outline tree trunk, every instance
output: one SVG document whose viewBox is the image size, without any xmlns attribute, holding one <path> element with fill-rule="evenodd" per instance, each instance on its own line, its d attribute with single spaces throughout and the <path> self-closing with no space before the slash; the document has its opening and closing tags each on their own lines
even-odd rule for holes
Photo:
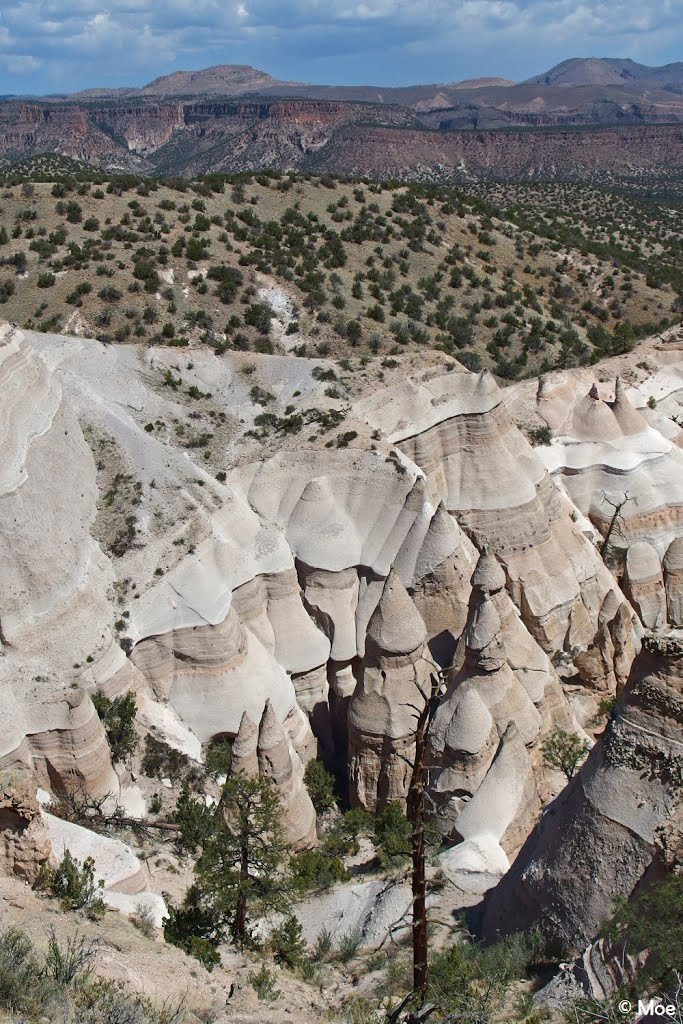
<svg viewBox="0 0 683 1024">
<path fill-rule="evenodd" d="M 240 856 L 240 888 L 237 900 L 233 928 L 233 937 L 236 942 L 243 946 L 247 932 L 247 886 L 249 878 L 249 843 L 248 836 L 243 833 L 241 837 Z"/>
<path fill-rule="evenodd" d="M 428 979 L 428 940 L 426 902 L 424 781 L 424 730 L 421 737 L 418 732 L 418 742 L 416 752 L 416 767 L 418 778 L 413 800 L 412 861 L 413 922 L 412 926 L 413 942 L 413 989 L 423 1000 L 426 995 Z"/>
<path fill-rule="evenodd" d="M 412 884 L 413 906 L 412 936 L 413 954 L 413 991 L 424 999 L 427 991 L 428 977 L 428 939 L 426 901 L 425 842 L 425 755 L 428 726 L 438 701 L 438 683 L 433 679 L 431 693 L 418 717 L 415 739 L 415 753 L 407 803 L 408 816 L 412 826 L 411 848 L 412 856 Z"/>
</svg>

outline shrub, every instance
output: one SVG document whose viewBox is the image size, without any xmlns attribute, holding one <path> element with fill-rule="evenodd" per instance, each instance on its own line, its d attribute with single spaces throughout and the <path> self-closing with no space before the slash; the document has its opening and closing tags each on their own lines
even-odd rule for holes
<svg viewBox="0 0 683 1024">
<path fill-rule="evenodd" d="M 568 733 L 562 730 L 558 730 L 549 735 L 541 746 L 545 765 L 549 768 L 561 771 L 569 781 L 574 776 L 585 759 L 590 749 L 590 744 L 574 733 Z"/>
<path fill-rule="evenodd" d="M 353 845 L 353 852 L 358 853 L 358 838 L 362 833 L 369 834 L 373 833 L 375 824 L 373 817 L 365 808 L 359 807 L 351 809 L 345 813 L 342 824 L 342 833 L 349 838 Z"/>
<path fill-rule="evenodd" d="M 230 770 L 232 755 L 232 748 L 233 742 L 228 736 L 216 737 L 209 742 L 205 757 L 205 770 L 211 777 L 227 776 Z"/>
<path fill-rule="evenodd" d="M 276 988 L 274 974 L 263 964 L 258 972 L 248 972 L 247 979 L 261 1001 L 272 1002 L 278 1000 L 281 996 L 281 992 Z"/>
<path fill-rule="evenodd" d="M 14 293 L 16 287 L 14 281 L 10 279 L 4 281 L 0 281 L 0 304 L 5 304 Z"/>
<path fill-rule="evenodd" d="M 54 927 L 50 927 L 48 934 L 48 948 L 45 955 L 44 972 L 46 977 L 66 986 L 72 983 L 78 975 L 82 974 L 87 970 L 87 966 L 96 953 L 97 943 L 92 941 L 87 942 L 83 936 L 75 935 L 71 937 L 67 937 L 63 946 L 58 941 Z"/>
<path fill-rule="evenodd" d="M 325 889 L 340 881 L 344 881 L 349 877 L 348 872 L 339 856 L 332 854 L 327 849 L 314 849 L 301 851 L 293 855 L 290 861 L 290 870 L 293 883 L 301 891 L 307 891 L 313 889 Z"/>
<path fill-rule="evenodd" d="M 320 760 L 314 759 L 307 764 L 304 777 L 305 783 L 317 814 L 323 814 L 335 805 L 335 781 L 333 775 L 328 771 Z"/>
<path fill-rule="evenodd" d="M 324 926 L 319 934 L 315 944 L 312 949 L 310 955 L 312 961 L 319 963 L 324 962 L 329 956 L 332 950 L 332 933 Z"/>
<path fill-rule="evenodd" d="M 258 329 L 263 335 L 267 335 L 270 330 L 270 325 L 273 314 L 269 306 L 261 303 L 254 303 L 246 308 L 244 315 L 244 322 Z"/>
<path fill-rule="evenodd" d="M 203 801 L 194 798 L 188 782 L 184 782 L 177 800 L 173 818 L 180 828 L 178 842 L 181 847 L 192 853 L 204 845 L 207 838 L 212 833 L 213 819 L 213 814 Z"/>
<path fill-rule="evenodd" d="M 0 1007 L 12 1013 L 23 1013 L 37 1017 L 48 1005 L 54 993 L 54 987 L 49 984 L 42 971 L 42 967 L 28 937 L 18 929 L 9 928 L 0 935 Z"/>
<path fill-rule="evenodd" d="M 361 937 L 359 933 L 355 931 L 349 931 L 340 937 L 338 948 L 338 957 L 342 963 L 347 963 L 355 957 L 360 946 Z"/>
<path fill-rule="evenodd" d="M 508 988 L 513 981 L 523 979 L 540 954 L 540 943 L 535 933 L 529 936 L 517 933 L 487 947 L 463 939 L 433 955 L 430 965 L 429 998 L 436 1002 L 443 1013 L 462 1015 L 461 1019 L 477 1024 L 489 1024 L 498 1018 Z"/>
<path fill-rule="evenodd" d="M 683 874 L 671 874 L 663 879 L 654 882 L 628 902 L 619 903 L 613 916 L 603 929 L 615 939 L 625 938 L 628 949 L 634 953 L 649 949 L 650 955 L 639 979 L 640 989 L 645 981 L 657 983 L 660 991 L 675 984 L 676 972 L 680 973 L 683 962 Z"/>
<path fill-rule="evenodd" d="M 270 944 L 275 962 L 292 970 L 301 967 L 307 955 L 307 948 L 301 924 L 293 914 L 289 914 L 280 925 L 273 930 L 270 939 Z"/>
<path fill-rule="evenodd" d="M 552 444 L 553 435 L 549 426 L 545 425 L 544 426 L 534 427 L 529 430 L 529 440 L 533 446 L 546 446 Z"/>
<path fill-rule="evenodd" d="M 137 708 L 135 694 L 131 692 L 114 698 L 110 700 L 102 692 L 96 692 L 92 697 L 93 703 L 99 716 L 103 723 L 110 748 L 112 759 L 115 763 L 124 761 L 136 750 L 138 739 L 134 725 L 135 717 Z"/>
<path fill-rule="evenodd" d="M 194 884 L 188 891 L 181 907 L 175 907 L 169 903 L 168 908 L 168 917 L 165 922 L 164 937 L 166 941 L 182 949 L 189 955 L 199 960 L 209 972 L 220 963 L 220 955 L 217 948 L 224 936 L 214 912 L 204 905 L 198 887 Z"/>
<path fill-rule="evenodd" d="M 86 858 L 82 865 L 71 854 L 69 850 L 65 850 L 62 860 L 54 869 L 46 866 L 41 871 L 39 886 L 60 900 L 62 908 L 67 911 L 82 911 L 89 917 L 97 921 L 104 914 L 105 906 L 99 894 L 103 885 L 102 881 L 95 883 L 95 863 L 92 857 Z"/>
<path fill-rule="evenodd" d="M 153 913 L 149 907 L 140 902 L 136 906 L 134 915 L 131 920 L 134 925 L 145 937 L 150 938 L 155 934 L 155 922 Z"/>
<path fill-rule="evenodd" d="M 375 843 L 380 861 L 385 865 L 399 863 L 410 856 L 412 832 L 411 826 L 398 802 L 391 802 L 376 816 L 374 828 Z"/>
</svg>

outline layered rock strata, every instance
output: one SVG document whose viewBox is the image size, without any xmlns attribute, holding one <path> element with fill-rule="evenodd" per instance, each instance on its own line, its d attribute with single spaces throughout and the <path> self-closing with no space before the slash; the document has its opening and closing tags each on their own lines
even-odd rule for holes
<svg viewBox="0 0 683 1024">
<path fill-rule="evenodd" d="M 283 811 L 282 819 L 287 841 L 296 851 L 316 844 L 316 814 L 303 780 L 304 770 L 302 762 L 291 745 L 269 700 L 265 706 L 258 728 L 245 711 L 232 749 L 231 774 L 243 773 L 270 779 L 278 792 Z"/>
<path fill-rule="evenodd" d="M 654 637 L 635 661 L 632 674 L 603 736 L 599 739 L 583 768 L 554 802 L 548 806 L 511 869 L 490 896 L 484 918 L 484 934 L 489 938 L 537 926 L 550 938 L 580 952 L 589 944 L 611 912 L 615 898 L 631 896 L 640 884 L 670 868 L 683 854 L 680 842 L 683 792 L 683 643 L 680 638 Z"/>
<path fill-rule="evenodd" d="M 468 641 L 452 675 L 468 674 L 452 692 L 451 718 L 479 722 L 481 700 L 493 722 L 477 748 L 464 725 L 443 749 L 444 801 L 472 799 L 506 746 L 530 764 L 535 785 L 545 786 L 534 759 L 540 735 L 570 718 L 548 656 L 587 657 L 593 686 L 613 690 L 628 669 L 630 612 L 599 555 L 507 411 L 503 395 L 489 376 L 451 370 L 425 371 L 354 402 L 348 417 L 358 428 L 358 444 L 345 449 L 273 437 L 263 458 L 240 428 L 258 413 L 234 353 L 221 360 L 198 348 L 183 373 L 188 383 L 213 396 L 202 416 L 237 411 L 224 435 L 225 481 L 194 460 L 168 422 L 194 432 L 196 408 L 162 383 L 178 353 L 14 331 L 6 333 L 1 348 L 8 400 L 0 411 L 6 418 L 0 567 L 10 582 L 0 595 L 1 693 L 7 723 L 4 764 L 33 763 L 44 787 L 55 792 L 72 780 L 102 794 L 121 788 L 109 762 L 104 735 L 88 693 L 136 691 L 141 716 L 172 744 L 195 756 L 214 736 L 237 736 L 244 713 L 258 723 L 268 705 L 285 734 L 295 768 L 318 751 L 346 775 L 352 800 L 374 807 L 405 795 L 414 714 L 434 666 L 450 664 L 466 623 Z M 276 390 L 283 375 L 289 400 L 294 376 L 302 410 L 326 398 L 313 361 L 273 356 L 258 362 L 263 381 Z M 519 845 L 534 801 L 523 787 L 514 816 L 498 837 L 509 853 Z M 497 565 L 482 563 L 472 602 L 470 577 L 485 542 L 496 552 Z M 105 502 L 119 473 L 135 481 L 130 508 L 125 493 Z M 133 525 L 129 544 L 117 549 L 116 517 Z M 667 571 L 667 606 L 675 600 L 676 558 Z M 456 779 L 462 759 L 468 760 L 468 788 Z"/>
<path fill-rule="evenodd" d="M 472 578 L 472 596 L 467 627 L 463 635 L 461 657 L 449 676 L 446 694 L 435 714 L 429 738 L 430 792 L 436 825 L 444 837 L 467 842 L 485 840 L 485 845 L 500 844 L 500 856 L 513 854 L 521 846 L 540 809 L 539 793 L 544 796 L 549 792 L 538 747 L 543 736 L 558 728 L 573 732 L 578 729 L 550 660 L 524 627 L 505 588 L 506 576 L 496 558 L 486 550 L 479 560 Z"/>
<path fill-rule="evenodd" d="M 25 771 L 5 771 L 0 774 L 0 874 L 12 874 L 20 877 L 32 884 L 36 882 L 43 866 L 47 864 L 52 852 L 50 840 L 42 818 L 40 806 L 37 799 L 35 778 Z"/>
</svg>

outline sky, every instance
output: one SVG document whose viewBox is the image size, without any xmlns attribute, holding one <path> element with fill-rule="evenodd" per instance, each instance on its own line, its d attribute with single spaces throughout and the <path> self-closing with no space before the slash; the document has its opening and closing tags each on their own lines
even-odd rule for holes
<svg viewBox="0 0 683 1024">
<path fill-rule="evenodd" d="M 61 93 L 96 86 L 137 86 L 177 69 L 192 70 L 219 64 L 250 64 L 281 79 L 316 83 L 394 85 L 455 81 L 494 74 L 520 81 L 572 56 L 627 56 L 646 64 L 660 64 L 683 59 L 683 0 L 360 0 L 116 0 L 32 0 L 0 0 L 0 94 Z"/>
</svg>

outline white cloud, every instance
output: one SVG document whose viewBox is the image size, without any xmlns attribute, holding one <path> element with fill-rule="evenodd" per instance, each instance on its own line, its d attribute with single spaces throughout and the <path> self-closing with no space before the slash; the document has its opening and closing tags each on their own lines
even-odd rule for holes
<svg viewBox="0 0 683 1024">
<path fill-rule="evenodd" d="M 100 84 L 142 82 L 178 66 L 198 66 L 214 63 L 251 63 L 282 76 L 312 80 L 311 68 L 341 67 L 346 81 L 378 81 L 379 74 L 389 85 L 398 73 L 403 81 L 433 79 L 438 68 L 465 67 L 471 73 L 507 73 L 514 63 L 531 75 L 563 57 L 594 55 L 650 56 L 651 62 L 672 58 L 683 42 L 683 0 L 531 0 L 336 0 L 185 0 L 108 0 L 106 7 L 101 0 L 17 0 L 0 12 L 0 59 L 8 74 L 45 71 L 44 79 L 63 82 L 65 87 Z"/>
<path fill-rule="evenodd" d="M 34 56 L 21 54 L 8 54 L 0 56 L 0 62 L 10 74 L 26 74 L 37 70 L 42 67 L 43 62 Z"/>
</svg>

